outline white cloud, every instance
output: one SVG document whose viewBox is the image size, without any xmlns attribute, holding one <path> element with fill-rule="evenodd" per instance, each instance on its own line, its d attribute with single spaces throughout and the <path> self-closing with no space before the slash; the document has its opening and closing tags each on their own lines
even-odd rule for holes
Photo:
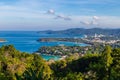
<svg viewBox="0 0 120 80">
<path fill-rule="evenodd" d="M 49 9 L 47 12 L 47 14 L 55 14 L 55 11 L 53 9 Z"/>
<path fill-rule="evenodd" d="M 64 20 L 69 20 L 67 21 L 72 20 L 69 16 L 68 16 L 64 17 Z"/>
<path fill-rule="evenodd" d="M 32 30 L 35 26 L 39 26 L 35 28 L 39 29 L 40 27 L 40 29 L 44 27 L 45 28 L 56 29 L 60 29 L 65 27 L 66 28 L 83 27 L 85 28 L 86 26 L 90 28 L 95 27 L 101 27 L 99 28 L 106 27 L 119 27 L 120 29 L 120 17 L 118 16 L 91 16 L 88 14 L 90 16 L 83 15 L 77 14 L 79 15 L 74 14 L 73 8 L 72 10 L 70 9 L 72 15 L 68 17 L 69 13 L 70 12 L 64 11 L 68 9 L 68 4 L 101 4 L 103 2 L 105 1 L 106 2 L 112 3 L 113 0 L 108 1 L 108 0 L 74 0 L 76 1 L 68 0 L 58 0 L 60 1 L 54 0 L 48 0 L 50 1 L 42 0 L 19 0 L 19 1 L 13 4 L 8 4 L 0 3 L 0 25 L 4 25 L 7 27 L 2 27 L 7 29 L 8 26 L 11 26 L 11 27 L 8 28 L 13 28 L 12 26 L 16 26 L 14 28 L 17 26 L 20 26 L 19 28 L 24 28 L 26 26 L 26 30 L 27 29 L 31 28 Z M 77 12 L 77 9 L 79 9 L 78 11 L 85 13 L 83 12 L 92 12 L 95 14 L 92 15 L 100 15 L 96 13 L 94 13 L 95 12 L 97 11 L 93 9 L 85 8 L 83 6 L 83 11 L 81 8 L 74 9 L 76 10 L 75 12 Z M 43 14 L 47 12 L 49 14 L 55 14 L 53 15 L 49 15 Z M 58 20 L 53 19 L 54 17 Z M 61 13 L 63 14 L 59 15 L 57 15 Z M 60 4 L 65 3 L 62 5 Z M 62 8 L 66 7 L 65 8 L 65 9 Z M 24 27 L 20 27 L 23 26 L 25 26 Z M 15 28 L 17 29 L 19 27 Z M 98 2 L 102 2 L 100 3 Z M 1 26 L 0 28 L 1 30 Z M 69 21 L 66 21 L 67 20 Z"/>
<path fill-rule="evenodd" d="M 80 23 L 84 25 L 91 26 L 98 25 L 99 23 L 98 24 L 99 17 L 97 16 L 93 16 L 93 19 L 91 16 L 92 20 L 86 21 L 88 20 L 84 21 L 80 21 Z"/>
<path fill-rule="evenodd" d="M 85 21 L 80 21 L 81 24 L 86 25 L 91 25 L 91 22 Z"/>
<path fill-rule="evenodd" d="M 58 15 L 54 18 L 57 19 L 64 19 L 65 16 L 62 14 Z"/>
<path fill-rule="evenodd" d="M 98 22 L 93 20 L 92 22 L 91 20 L 91 25 L 98 25 L 99 23 Z"/>
<path fill-rule="evenodd" d="M 11 17 L 9 20 L 8 16 L 5 20 L 5 17 L 0 16 L 0 26 L 4 26 L 5 27 L 0 27 L 0 29 L 17 29 L 22 30 L 22 29 L 26 30 L 24 29 L 28 30 L 26 29 L 32 30 L 51 29 L 57 30 L 62 29 L 73 28 L 77 27 L 81 28 L 79 27 L 84 28 L 91 28 L 95 27 L 102 28 L 120 28 L 120 17 L 112 16 L 100 16 L 99 24 L 98 24 L 95 22 L 91 22 L 91 20 L 92 16 L 70 16 L 72 17 L 72 21 L 66 21 L 62 19 L 56 20 L 52 19 L 52 16 L 46 15 L 41 15 L 37 14 L 37 15 L 31 14 L 27 15 L 27 14 L 23 16 L 28 16 L 24 19 L 21 18 L 21 19 L 16 18 L 18 19 Z M 86 24 L 88 25 L 83 25 Z M 47 21 L 47 25 L 46 23 Z M 32 17 L 29 17 L 30 16 Z"/>
<path fill-rule="evenodd" d="M 95 20 L 99 20 L 99 17 L 97 16 L 93 16 L 94 21 Z"/>
<path fill-rule="evenodd" d="M 60 19 L 69 20 L 73 20 L 68 16 L 66 16 L 62 14 L 60 15 L 58 15 L 54 18 L 56 19 Z"/>
</svg>

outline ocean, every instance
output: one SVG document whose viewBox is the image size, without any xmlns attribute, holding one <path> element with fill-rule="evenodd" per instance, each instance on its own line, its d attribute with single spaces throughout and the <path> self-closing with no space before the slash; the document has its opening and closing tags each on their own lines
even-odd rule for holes
<svg viewBox="0 0 120 80">
<path fill-rule="evenodd" d="M 59 37 L 59 38 L 63 37 L 61 38 L 66 37 L 64 38 L 77 37 L 81 38 L 84 36 L 82 35 L 72 36 L 68 35 L 54 34 L 47 34 L 43 33 L 43 35 L 41 32 L 41 34 L 36 31 L 0 31 L 0 38 L 7 40 L 8 41 L 4 43 L 0 43 L 0 46 L 5 45 L 10 45 L 8 44 L 13 45 L 14 45 L 14 46 L 16 49 L 21 51 L 24 52 L 32 53 L 38 50 L 40 47 L 45 46 L 56 46 L 60 44 L 63 44 L 67 46 L 72 46 L 77 44 L 73 42 L 38 42 L 37 40 L 41 38 L 49 38 L 53 37 L 54 38 Z M 48 59 L 49 59 L 49 57 L 51 58 L 51 56 L 46 56 L 42 56 L 43 58 Z M 78 44 L 81 46 L 85 46 L 88 44 L 80 43 Z"/>
</svg>

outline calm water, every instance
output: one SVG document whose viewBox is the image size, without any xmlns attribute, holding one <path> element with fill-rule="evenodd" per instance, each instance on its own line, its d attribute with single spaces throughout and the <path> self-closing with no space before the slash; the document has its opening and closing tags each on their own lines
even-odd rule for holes
<svg viewBox="0 0 120 80">
<path fill-rule="evenodd" d="M 23 52 L 27 52 L 31 53 L 36 51 L 42 46 L 55 46 L 61 44 L 63 44 L 67 46 L 71 46 L 76 45 L 76 43 L 70 42 L 38 42 L 36 41 L 40 38 L 55 37 L 68 37 L 66 38 L 71 37 L 82 37 L 81 35 L 79 36 L 71 36 L 65 35 L 51 34 L 42 34 L 38 33 L 35 31 L 0 31 L 0 38 L 6 39 L 8 42 L 2 43 L 0 43 L 0 46 L 5 45 L 11 44 L 15 46 L 15 48 Z M 86 46 L 88 44 L 81 43 L 78 45 L 82 46 Z M 48 57 L 44 56 L 42 57 L 47 59 L 49 56 Z"/>
</svg>

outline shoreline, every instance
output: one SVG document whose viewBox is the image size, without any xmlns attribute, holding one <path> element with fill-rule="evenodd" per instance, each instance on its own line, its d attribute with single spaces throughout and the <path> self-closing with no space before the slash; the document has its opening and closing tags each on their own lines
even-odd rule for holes
<svg viewBox="0 0 120 80">
<path fill-rule="evenodd" d="M 79 44 L 83 43 L 83 44 L 86 44 L 87 46 L 90 46 L 94 44 L 93 42 L 85 40 L 85 38 L 41 38 L 37 40 L 38 42 L 71 42 L 71 43 L 75 43 L 75 45 L 78 45 L 79 46 Z M 77 44 L 76 44 L 77 43 Z"/>
<path fill-rule="evenodd" d="M 49 56 L 54 57 L 54 58 L 47 59 L 49 60 L 53 59 L 53 60 L 57 61 L 54 59 L 55 57 L 59 58 L 57 60 L 62 60 L 66 58 L 68 56 L 66 55 L 61 56 L 63 55 L 56 55 L 46 54 L 42 54 L 38 52 L 33 54 L 37 54 L 41 56 Z"/>
</svg>

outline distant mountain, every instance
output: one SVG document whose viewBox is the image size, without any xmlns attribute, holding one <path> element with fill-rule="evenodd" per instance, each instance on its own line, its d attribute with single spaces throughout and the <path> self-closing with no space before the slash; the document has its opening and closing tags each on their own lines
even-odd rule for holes
<svg viewBox="0 0 120 80">
<path fill-rule="evenodd" d="M 89 35 L 94 35 L 95 33 L 98 34 L 109 35 L 113 35 L 119 37 L 120 37 L 120 28 L 118 29 L 108 29 L 94 28 L 90 29 L 78 28 L 73 28 L 65 30 L 54 31 L 50 30 L 44 31 L 39 31 L 39 33 L 52 34 L 60 34 L 73 35 L 78 35 L 82 34 Z"/>
</svg>

